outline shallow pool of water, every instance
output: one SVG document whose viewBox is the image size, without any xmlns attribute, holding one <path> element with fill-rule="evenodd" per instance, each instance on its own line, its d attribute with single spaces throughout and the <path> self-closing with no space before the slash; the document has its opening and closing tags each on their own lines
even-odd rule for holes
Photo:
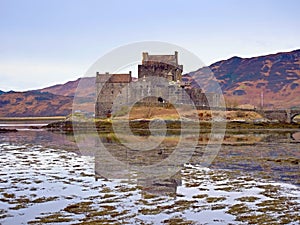
<svg viewBox="0 0 300 225">
<path fill-rule="evenodd" d="M 300 206 L 299 165 L 299 144 L 289 133 L 263 134 L 229 134 L 225 137 L 225 141 L 213 162 L 209 167 L 204 167 L 199 163 L 205 144 L 206 138 L 204 134 L 190 161 L 184 164 L 176 174 L 168 179 L 155 179 L 137 176 L 133 170 L 131 175 L 122 179 L 115 179 L 105 178 L 97 173 L 97 154 L 89 151 L 85 154 L 77 149 L 73 137 L 44 131 L 22 131 L 15 133 L 0 134 L 0 224 L 39 224 L 43 223 L 58 224 L 243 224 L 247 223 L 258 224 L 298 224 L 300 219 L 299 214 Z M 140 156 L 136 157 L 116 153 L 115 149 L 111 149 L 111 153 L 125 161 L 136 163 Z M 162 153 L 158 157 L 168 156 L 167 141 Z M 111 139 L 107 138 L 107 146 L 116 146 Z M 82 139 L 82 143 L 91 143 L 90 139 Z M 151 160 L 157 160 L 156 154 Z"/>
</svg>

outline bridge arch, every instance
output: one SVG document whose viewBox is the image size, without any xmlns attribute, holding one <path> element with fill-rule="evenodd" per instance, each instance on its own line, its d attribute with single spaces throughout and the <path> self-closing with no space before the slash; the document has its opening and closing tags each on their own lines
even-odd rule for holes
<svg viewBox="0 0 300 225">
<path fill-rule="evenodd" d="M 294 118 L 299 115 L 300 115 L 300 108 L 299 110 L 291 109 L 275 109 L 271 110 L 264 110 L 258 111 L 256 112 L 260 114 L 265 118 L 266 118 L 270 120 L 277 120 L 281 122 L 290 123 L 292 123 Z"/>
<path fill-rule="evenodd" d="M 291 122 L 294 122 L 295 117 L 300 116 L 300 111 L 298 112 L 292 113 L 291 116 Z"/>
</svg>

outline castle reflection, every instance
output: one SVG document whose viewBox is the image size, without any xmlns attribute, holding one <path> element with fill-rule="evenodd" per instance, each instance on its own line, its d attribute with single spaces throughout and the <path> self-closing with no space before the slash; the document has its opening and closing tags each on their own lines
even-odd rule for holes
<svg viewBox="0 0 300 225">
<path fill-rule="evenodd" d="M 167 135 L 163 139 L 159 136 L 153 136 L 151 140 L 155 143 L 161 143 L 152 149 L 146 149 L 140 150 L 128 147 L 126 144 L 132 142 L 133 135 L 109 133 L 87 133 L 77 134 L 76 136 L 37 130 L 30 131 L 21 131 L 14 133 L 6 133 L 0 134 L 0 139 L 1 143 L 11 143 L 12 145 L 16 143 L 27 146 L 36 146 L 48 148 L 52 148 L 75 152 L 79 155 L 86 155 L 94 158 L 95 166 L 95 175 L 96 179 L 100 177 L 111 180 L 116 179 L 122 179 L 134 182 L 140 186 L 144 193 L 151 193 L 157 195 L 174 195 L 182 182 L 183 175 L 180 171 L 186 163 L 201 165 L 203 161 L 206 146 L 210 138 L 209 133 L 178 135 Z M 261 131 L 257 133 L 226 133 L 221 149 L 209 168 L 214 169 L 238 170 L 264 177 L 268 177 L 273 180 L 286 182 L 299 185 L 299 132 L 265 132 Z M 197 146 L 193 149 L 192 153 L 184 150 L 184 146 L 190 142 L 190 140 L 197 140 Z M 176 148 L 181 140 L 180 149 Z M 139 138 L 147 138 L 147 136 L 140 136 Z"/>
</svg>

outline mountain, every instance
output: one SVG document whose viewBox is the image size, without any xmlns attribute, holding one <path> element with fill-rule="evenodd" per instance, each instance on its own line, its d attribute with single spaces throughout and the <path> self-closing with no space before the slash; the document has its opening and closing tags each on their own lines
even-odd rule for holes
<svg viewBox="0 0 300 225">
<path fill-rule="evenodd" d="M 42 116 L 66 116 L 72 112 L 73 101 L 75 93 L 76 92 L 80 106 L 76 105 L 76 109 L 92 113 L 94 112 L 95 88 L 95 77 L 88 77 L 86 78 L 80 78 L 74 81 L 70 81 L 64 84 L 60 84 L 37 90 L 22 92 L 12 92 L 14 91 L 0 93 L 0 117 L 19 117 Z M 80 88 L 76 87 L 80 84 Z"/>
<path fill-rule="evenodd" d="M 29 91 L 25 92 L 11 92 L 5 93 L 0 96 L 0 117 L 19 117 L 42 116 L 54 116 L 67 115 L 71 113 L 73 100 L 73 97 L 55 95 L 51 93 L 46 93 L 48 92 L 43 93 L 38 91 Z"/>
<path fill-rule="evenodd" d="M 183 75 L 183 80 L 191 83 L 192 86 L 200 86 L 204 91 L 209 92 L 214 91 L 215 83 L 219 84 L 226 100 L 227 106 L 234 107 L 238 105 L 247 104 L 257 107 L 263 102 L 264 108 L 288 108 L 300 105 L 300 50 L 294 51 L 248 58 L 233 57 L 229 59 L 217 62 L 207 67 L 200 68 L 196 71 Z M 4 92 L 0 91 L 0 117 L 9 116 L 49 116 L 68 115 L 72 110 L 73 99 L 74 95 L 78 96 L 80 107 L 75 108 L 80 110 L 94 113 L 95 89 L 95 77 L 87 77 L 41 89 L 35 91 L 19 92 Z M 80 88 L 77 88 L 79 84 Z"/>
<path fill-rule="evenodd" d="M 287 108 L 300 105 L 300 50 L 296 50 L 289 52 L 285 52 L 263 56 L 248 58 L 233 57 L 229 59 L 220 61 L 213 64 L 208 67 L 201 68 L 198 70 L 185 75 L 184 79 L 191 82 L 194 86 L 200 83 L 202 88 L 207 91 L 211 91 L 213 81 L 217 81 L 219 84 L 228 103 L 231 102 L 237 105 L 242 104 L 250 104 L 258 107 L 263 102 L 264 107 L 271 108 Z"/>
<path fill-rule="evenodd" d="M 80 78 L 74 81 L 70 81 L 64 84 L 60 84 L 44 88 L 39 90 L 41 92 L 46 92 L 51 93 L 56 95 L 69 96 L 74 96 L 76 91 L 77 96 L 86 97 L 95 97 L 95 77 L 83 77 L 85 78 Z M 81 86 L 81 87 L 84 86 L 84 88 L 81 88 L 77 89 L 79 82 Z"/>
</svg>

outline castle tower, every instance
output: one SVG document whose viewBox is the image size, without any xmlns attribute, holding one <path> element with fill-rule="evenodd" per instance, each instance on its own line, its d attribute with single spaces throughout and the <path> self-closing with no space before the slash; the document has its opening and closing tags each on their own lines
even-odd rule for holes
<svg viewBox="0 0 300 225">
<path fill-rule="evenodd" d="M 108 74 L 110 73 L 101 74 L 97 72 L 96 81 L 97 96 L 96 97 L 95 118 L 107 118 L 112 112 L 112 108 L 116 98 L 118 97 L 118 104 L 127 104 L 129 92 L 128 84 L 132 81 L 131 71 L 127 74 Z"/>
<path fill-rule="evenodd" d="M 143 52 L 142 56 L 143 56 L 141 65 L 138 65 L 138 78 L 142 78 L 152 76 L 157 76 L 165 78 L 169 81 L 172 81 L 177 82 L 177 81 L 181 82 L 182 75 L 183 69 L 183 65 L 179 65 L 178 62 L 178 53 L 179 52 L 175 51 L 174 55 L 150 55 L 146 52 Z"/>
</svg>

